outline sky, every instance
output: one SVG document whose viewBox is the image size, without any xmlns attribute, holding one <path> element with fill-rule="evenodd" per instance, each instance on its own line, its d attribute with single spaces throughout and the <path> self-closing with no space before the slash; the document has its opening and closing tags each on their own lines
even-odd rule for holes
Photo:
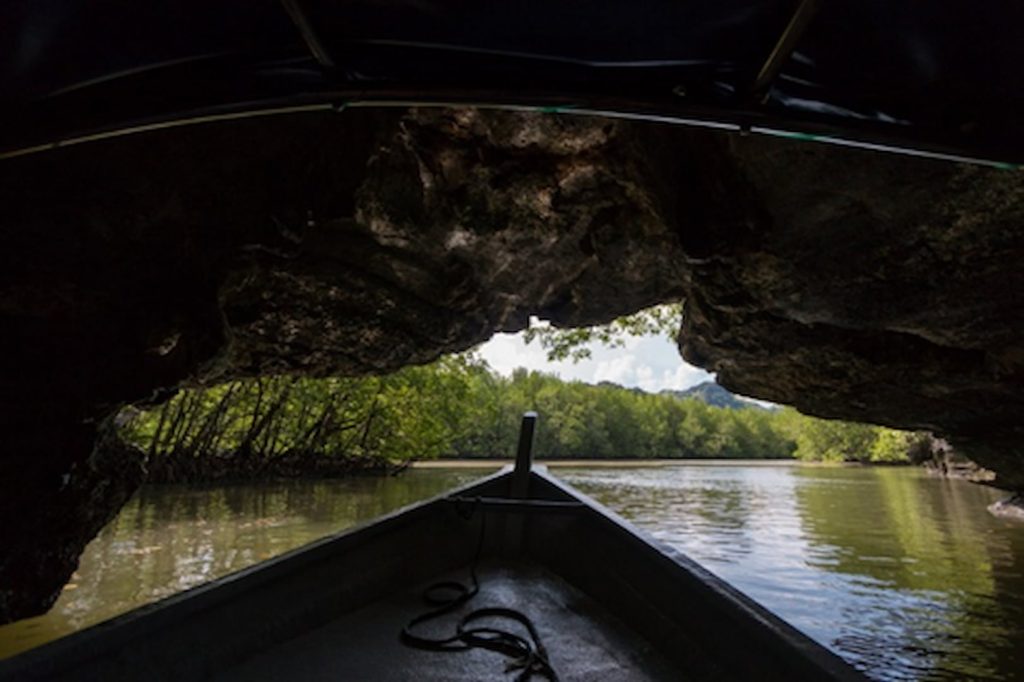
<svg viewBox="0 0 1024 682">
<path fill-rule="evenodd" d="M 565 380 L 580 380 L 592 384 L 607 380 L 628 387 L 638 387 L 649 392 L 658 392 L 665 389 L 684 389 L 712 379 L 713 375 L 683 361 L 674 342 L 662 336 L 625 339 L 625 348 L 606 348 L 598 344 L 590 345 L 592 358 L 574 363 L 570 360 L 552 363 L 547 361 L 546 354 L 538 340 L 527 346 L 523 341 L 521 334 L 497 334 L 477 350 L 496 372 L 508 376 L 517 366 L 556 374 Z"/>
</svg>

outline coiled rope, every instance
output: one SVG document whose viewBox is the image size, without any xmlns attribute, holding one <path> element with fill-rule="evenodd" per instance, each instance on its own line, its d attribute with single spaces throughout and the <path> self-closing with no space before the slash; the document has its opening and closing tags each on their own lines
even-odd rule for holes
<svg viewBox="0 0 1024 682">
<path fill-rule="evenodd" d="M 481 510 L 477 499 L 468 512 L 458 508 L 460 514 L 467 522 L 476 510 L 480 511 L 480 530 L 474 557 L 469 570 L 470 579 L 468 585 L 458 581 L 439 581 L 426 588 L 423 594 L 423 600 L 434 608 L 410 620 L 401 632 L 401 641 L 411 647 L 433 651 L 454 652 L 481 648 L 501 653 L 511 659 L 506 666 L 506 671 L 520 670 L 514 682 L 526 682 L 535 675 L 544 677 L 552 682 L 558 682 L 558 677 L 551 665 L 538 632 L 530 618 L 518 610 L 502 607 L 485 607 L 474 610 L 463 616 L 456 624 L 454 633 L 449 637 L 431 638 L 414 633 L 417 626 L 455 611 L 476 596 L 480 590 L 477 568 L 481 556 L 486 527 L 486 513 Z M 528 633 L 527 637 L 490 625 L 473 625 L 477 620 L 502 618 L 519 622 Z"/>
</svg>

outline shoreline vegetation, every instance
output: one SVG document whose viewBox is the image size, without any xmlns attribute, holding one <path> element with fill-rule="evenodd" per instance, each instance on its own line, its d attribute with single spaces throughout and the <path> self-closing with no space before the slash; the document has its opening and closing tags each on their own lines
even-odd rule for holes
<svg viewBox="0 0 1024 682">
<path fill-rule="evenodd" d="M 668 392 L 653 394 L 608 383 L 589 385 L 534 371 L 516 370 L 510 378 L 500 375 L 470 352 L 379 377 L 314 379 L 289 376 L 264 377 L 181 391 L 169 401 L 148 411 L 127 407 L 116 418 L 121 438 L 145 452 L 148 482 L 190 482 L 289 477 L 318 477 L 396 473 L 412 462 L 435 460 L 478 462 L 494 461 L 494 454 L 515 452 L 519 416 L 529 409 L 542 415 L 535 450 L 551 467 L 570 460 L 578 465 L 615 462 L 758 461 L 777 463 L 785 460 L 875 463 L 919 463 L 933 457 L 932 438 L 926 434 L 807 417 L 790 408 L 766 409 L 756 406 L 726 409 Z"/>
<path fill-rule="evenodd" d="M 549 467 L 553 469 L 561 469 L 585 467 L 589 469 L 628 467 L 632 469 L 652 469 L 684 465 L 706 467 L 850 467 L 883 466 L 907 466 L 912 462 L 821 462 L 794 459 L 756 460 L 714 460 L 706 458 L 661 458 L 622 460 L 547 460 L 542 457 L 535 460 L 536 465 Z M 499 469 L 505 466 L 514 466 L 515 460 L 505 458 L 485 459 L 480 458 L 466 459 L 456 459 L 442 458 L 435 460 L 417 460 L 409 463 L 410 469 Z"/>
</svg>

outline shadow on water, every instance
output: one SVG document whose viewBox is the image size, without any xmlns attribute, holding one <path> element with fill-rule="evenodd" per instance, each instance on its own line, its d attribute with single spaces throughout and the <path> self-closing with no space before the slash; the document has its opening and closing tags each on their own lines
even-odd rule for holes
<svg viewBox="0 0 1024 682">
<path fill-rule="evenodd" d="M 486 474 L 488 470 L 461 469 L 457 471 L 415 470 L 398 477 L 365 477 L 320 481 L 288 481 L 230 485 L 172 485 L 143 487 L 85 550 L 76 572 L 49 614 L 0 627 L 0 658 L 6 657 L 156 600 L 209 581 L 462 484 Z"/>
</svg>

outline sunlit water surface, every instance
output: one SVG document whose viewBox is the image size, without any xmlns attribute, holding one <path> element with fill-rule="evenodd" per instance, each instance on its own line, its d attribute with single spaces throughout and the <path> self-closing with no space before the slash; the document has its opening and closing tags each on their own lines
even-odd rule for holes
<svg viewBox="0 0 1024 682">
<path fill-rule="evenodd" d="M 556 473 L 665 542 L 673 545 L 874 677 L 889 680 L 1024 680 L 1024 525 L 993 518 L 984 509 L 999 493 L 962 482 L 931 479 L 915 469 L 770 466 L 677 465 L 587 470 L 559 468 Z M 399 477 L 223 486 L 154 486 L 143 488 L 87 548 L 77 572 L 50 614 L 0 628 L 0 657 L 10 655 L 173 593 L 194 586 L 481 476 L 484 471 L 463 469 L 413 470 Z"/>
<path fill-rule="evenodd" d="M 1024 680 L 1024 524 L 992 518 L 985 509 L 1000 493 L 964 482 L 933 479 L 911 468 L 867 468 L 683 466 L 657 469 L 561 471 L 563 478 L 651 533 L 656 538 L 679 549 L 873 677 L 889 680 Z"/>
</svg>

